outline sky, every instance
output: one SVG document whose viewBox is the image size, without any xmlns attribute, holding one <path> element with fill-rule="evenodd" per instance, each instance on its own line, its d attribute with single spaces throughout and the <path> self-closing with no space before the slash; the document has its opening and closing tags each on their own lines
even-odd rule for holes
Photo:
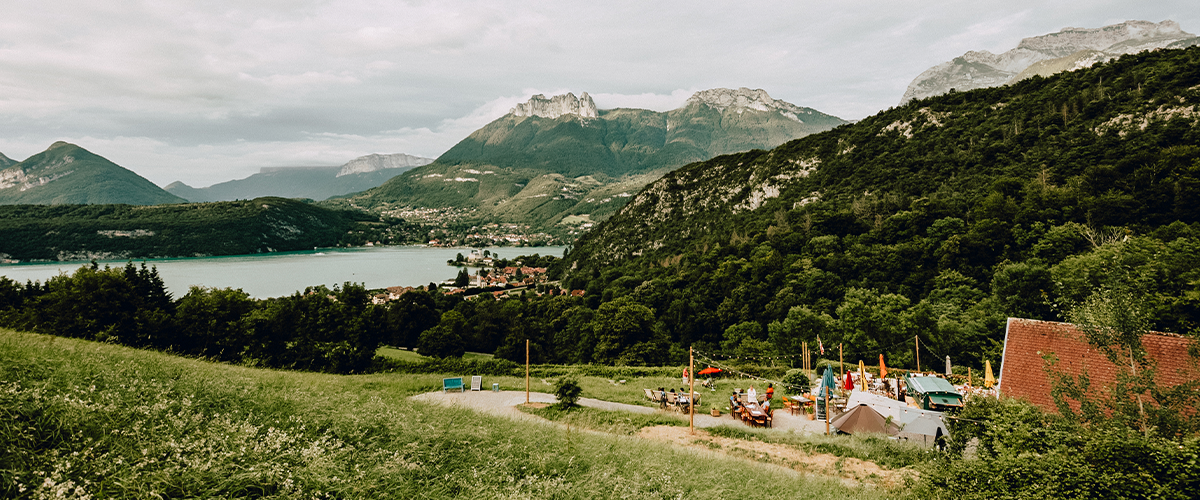
<svg viewBox="0 0 1200 500">
<path fill-rule="evenodd" d="M 590 93 L 599 108 L 632 107 L 666 110 L 678 107 L 695 91 L 719 87 L 764 88 L 772 97 L 848 119 L 860 119 L 897 104 L 908 84 L 925 69 L 973 50 L 1008 51 L 1022 39 L 1073 27 L 1093 28 L 1129 20 L 1175 20 L 1187 32 L 1200 33 L 1200 10 L 1193 0 L 1090 0 L 1085 2 L 892 0 L 888 1 L 596 1 L 210 0 L 7 0 L 0 19 L 0 153 L 21 161 L 60 140 L 75 143 L 163 186 L 177 180 L 197 188 L 251 175 L 262 167 L 336 165 L 370 153 L 406 153 L 433 158 L 533 94 Z"/>
</svg>

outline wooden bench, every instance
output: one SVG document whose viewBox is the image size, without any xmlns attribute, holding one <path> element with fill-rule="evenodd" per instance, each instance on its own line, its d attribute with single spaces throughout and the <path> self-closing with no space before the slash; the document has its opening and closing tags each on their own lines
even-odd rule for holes
<svg viewBox="0 0 1200 500">
<path fill-rule="evenodd" d="M 443 378 L 443 392 L 445 393 L 449 390 L 457 389 L 461 392 L 465 392 L 464 382 L 462 377 L 458 377 L 454 378 Z"/>
</svg>

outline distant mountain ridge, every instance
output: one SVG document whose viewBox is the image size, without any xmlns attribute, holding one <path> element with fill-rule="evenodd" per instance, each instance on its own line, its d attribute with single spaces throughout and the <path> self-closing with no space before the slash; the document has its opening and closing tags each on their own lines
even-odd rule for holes
<svg viewBox="0 0 1200 500">
<path fill-rule="evenodd" d="M 164 190 L 141 176 L 79 146 L 60 141 L 54 143 L 45 151 L 18 163 L 6 157 L 0 161 L 0 204 L 117 204 L 148 205 L 182 203 L 187 201 Z"/>
<path fill-rule="evenodd" d="M 1157 48 L 1183 48 L 1200 43 L 1200 37 L 1183 31 L 1176 21 L 1166 20 L 1159 23 L 1144 21 L 1130 21 L 1098 28 L 1064 28 L 1058 32 L 1023 39 L 1016 48 L 1000 54 L 994 54 L 988 51 L 973 51 L 924 71 L 911 82 L 901 100 L 901 104 L 917 99 L 943 94 L 952 89 L 960 91 L 1004 85 L 1036 75 L 1047 76 L 1062 71 L 1079 69 L 1123 55 Z"/>
<path fill-rule="evenodd" d="M 572 215 L 589 215 L 581 221 L 601 220 L 620 208 L 629 197 L 647 183 L 680 166 L 726 153 L 773 147 L 786 141 L 846 124 L 844 119 L 774 99 L 761 89 L 710 89 L 696 93 L 682 107 L 665 112 L 623 108 L 599 110 L 587 93 L 553 96 L 535 95 L 500 118 L 475 131 L 431 163 L 391 179 L 383 185 L 351 198 L 346 202 L 383 211 L 400 207 L 458 208 L 475 211 L 482 218 L 496 218 L 511 222 L 552 226 Z"/>
<path fill-rule="evenodd" d="M 387 180 L 412 168 L 430 163 L 433 159 L 399 153 L 395 154 L 372 154 L 356 158 L 341 166 L 279 167 L 264 167 L 257 173 L 245 178 L 228 181 L 201 188 L 195 188 L 178 181 L 166 186 L 167 191 L 193 202 L 233 201 L 268 196 L 321 200 L 362 191 L 381 185 Z"/>
</svg>

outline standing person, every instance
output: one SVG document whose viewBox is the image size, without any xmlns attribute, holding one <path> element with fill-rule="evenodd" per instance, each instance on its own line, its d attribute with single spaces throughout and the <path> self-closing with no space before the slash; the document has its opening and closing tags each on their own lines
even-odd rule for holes
<svg viewBox="0 0 1200 500">
<path fill-rule="evenodd" d="M 769 383 L 765 394 L 768 401 L 772 400 L 774 392 L 773 383 Z"/>
<path fill-rule="evenodd" d="M 753 386 L 750 386 L 747 390 L 747 396 L 749 401 L 758 404 L 757 393 Z"/>
<path fill-rule="evenodd" d="M 689 377 L 689 373 L 687 368 L 685 367 L 683 370 L 682 377 L 682 381 L 684 386 L 688 386 Z"/>
</svg>

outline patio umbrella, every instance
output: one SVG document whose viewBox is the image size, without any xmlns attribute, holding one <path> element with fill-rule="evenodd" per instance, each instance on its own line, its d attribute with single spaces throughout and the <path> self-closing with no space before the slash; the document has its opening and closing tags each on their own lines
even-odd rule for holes
<svg viewBox="0 0 1200 500">
<path fill-rule="evenodd" d="M 840 432 L 848 434 L 853 434 L 865 432 L 892 435 L 897 434 L 900 430 L 899 426 L 894 423 L 887 422 L 886 418 L 869 406 L 865 405 L 859 405 L 850 409 L 832 421 L 831 425 Z"/>
<path fill-rule="evenodd" d="M 985 376 L 984 387 L 989 388 L 995 385 L 995 379 L 992 372 L 990 364 L 990 359 L 985 362 Z"/>
<path fill-rule="evenodd" d="M 833 395 L 829 392 L 836 384 L 834 376 L 831 367 L 826 367 L 826 368 L 822 376 L 822 380 L 821 385 L 822 389 L 818 397 L 823 398 L 826 396 L 831 396 Z"/>
<path fill-rule="evenodd" d="M 886 378 L 888 373 L 884 362 L 884 358 L 882 354 L 880 354 L 879 357 L 880 374 L 879 375 L 880 378 Z"/>
<path fill-rule="evenodd" d="M 850 391 L 854 390 L 853 378 L 852 380 L 851 372 L 847 372 L 845 376 L 844 384 L 843 389 Z"/>
<path fill-rule="evenodd" d="M 699 375 L 706 375 L 718 373 L 722 371 L 721 369 L 713 367 L 708 367 L 698 372 Z"/>
<path fill-rule="evenodd" d="M 862 360 L 859 361 L 860 385 L 861 390 L 867 390 L 867 379 L 865 375 L 865 369 L 864 364 Z"/>
</svg>

